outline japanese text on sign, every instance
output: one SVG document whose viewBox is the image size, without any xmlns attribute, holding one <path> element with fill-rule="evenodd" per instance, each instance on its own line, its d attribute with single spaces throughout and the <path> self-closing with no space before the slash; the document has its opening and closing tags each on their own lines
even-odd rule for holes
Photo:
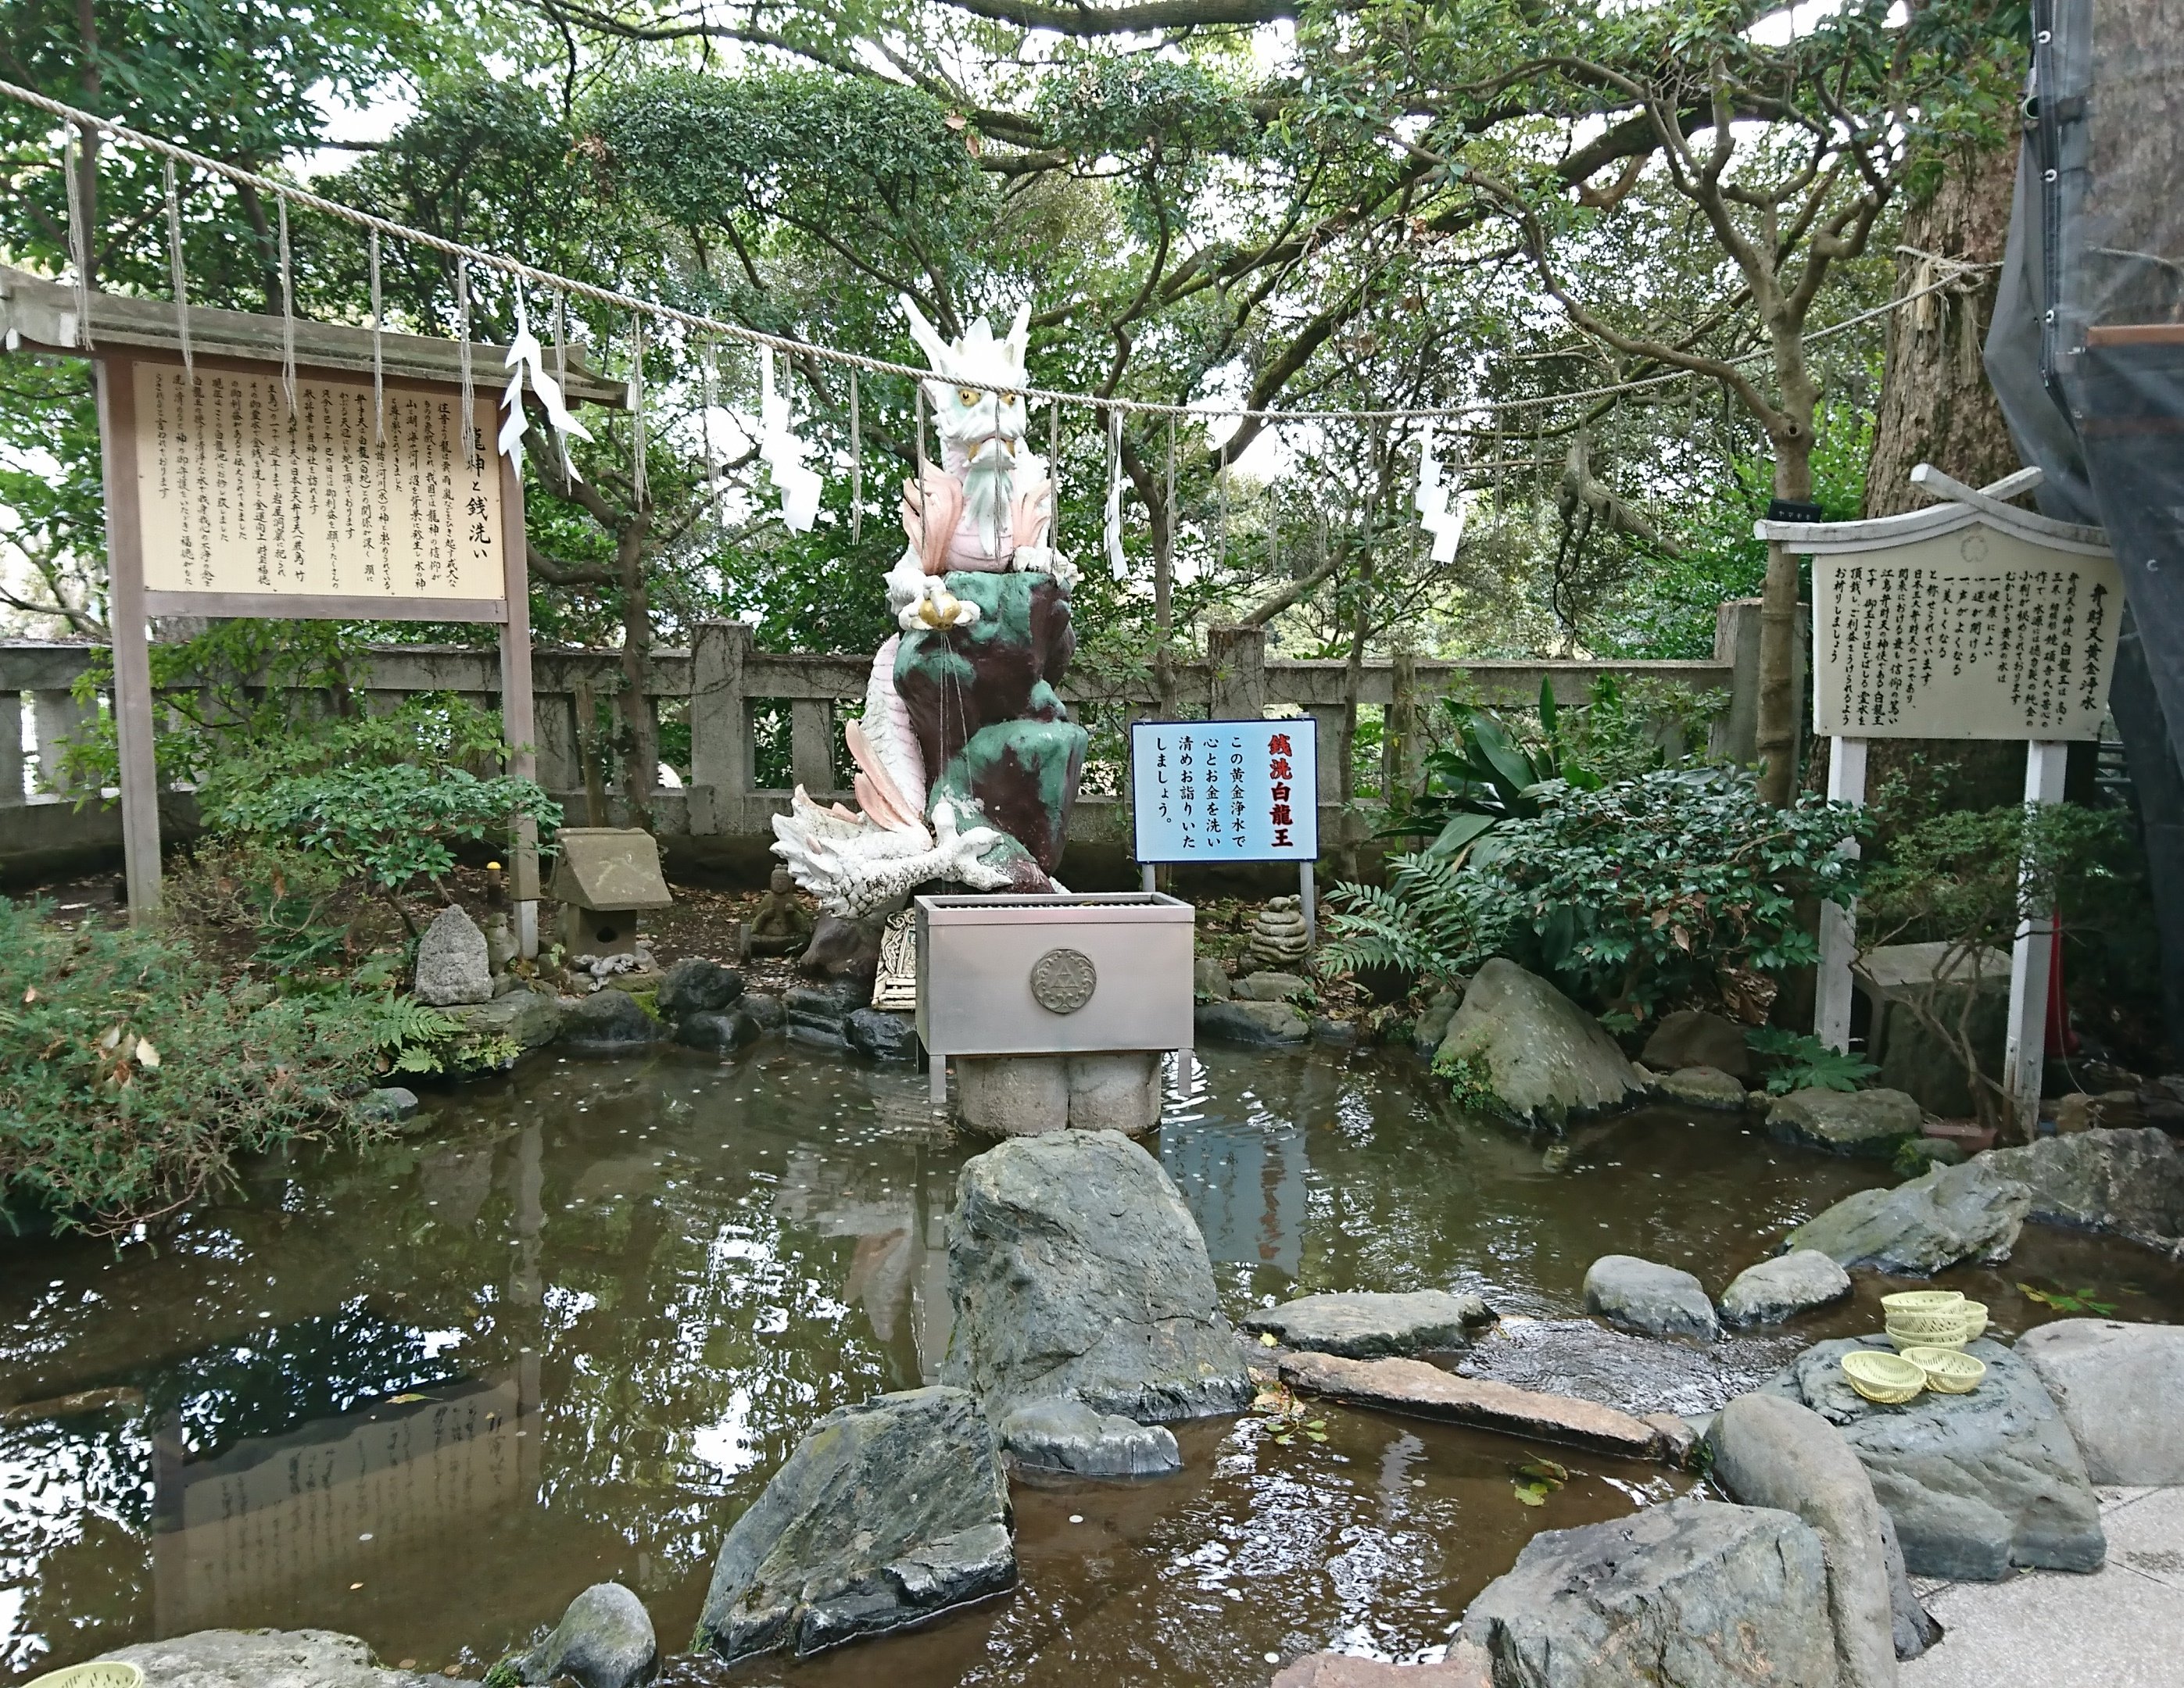
<svg viewBox="0 0 2184 1688">
<path fill-rule="evenodd" d="M 1905 737 L 2059 741 L 2096 738 L 2106 703 L 2122 598 L 2120 573 L 2111 558 L 2053 550 L 1997 529 L 1978 525 L 1876 550 L 1820 554 L 1814 559 L 1815 726 L 1820 734 L 1863 738 Z"/>
<path fill-rule="evenodd" d="M 1318 857 L 1317 721 L 1306 716 L 1279 720 L 1134 722 L 1131 733 L 1135 859 L 1140 862 L 1312 861 Z"/>
<path fill-rule="evenodd" d="M 467 462 L 457 393 L 388 386 L 379 416 L 370 386 L 298 377 L 292 412 L 278 375 L 142 362 L 134 367 L 144 582 L 150 591 L 482 599 L 504 597 L 499 473 L 490 432 L 474 432 Z"/>
</svg>

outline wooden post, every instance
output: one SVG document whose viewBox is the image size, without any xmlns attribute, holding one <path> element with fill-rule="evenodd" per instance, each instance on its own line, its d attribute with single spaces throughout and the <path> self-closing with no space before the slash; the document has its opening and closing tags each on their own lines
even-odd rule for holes
<svg viewBox="0 0 2184 1688">
<path fill-rule="evenodd" d="M 1853 994 L 1852 965 L 1856 951 L 1855 914 L 1833 903 L 1824 903 L 1820 908 L 1819 939 L 1820 953 L 1816 989 L 1815 1034 L 1824 1045 L 1840 1052 L 1847 1051 Z M 1830 799 L 1863 805 L 1866 783 L 1868 742 L 1864 739 L 1831 737 L 1828 794 Z M 1859 848 L 1854 840 L 1847 840 L 1839 847 L 1842 854 L 1856 855 Z"/>
<path fill-rule="evenodd" d="M 2035 911 L 2020 922 L 2013 945 L 2004 1073 L 2008 1116 L 2021 1139 L 2030 1141 L 2036 1131 L 2044 1071 L 2046 1022 L 2048 1007 L 2053 925 L 2051 910 Z M 2026 805 L 2056 804 L 2063 800 L 2068 745 L 2059 742 L 2034 741 L 2029 744 L 2024 795 Z M 2020 869 L 2020 885 L 2031 876 L 2029 865 Z"/>
<path fill-rule="evenodd" d="M 161 844 L 136 460 L 134 362 L 125 357 L 106 357 L 96 363 L 97 403 L 100 429 L 109 580 L 109 588 L 125 865 L 131 924 L 142 927 L 156 916 L 161 902 Z"/>
<path fill-rule="evenodd" d="M 536 715 L 532 687 L 532 652 L 527 598 L 527 547 L 521 471 L 510 457 L 499 458 L 506 616 L 499 628 L 501 699 L 504 734 L 510 748 L 509 771 L 514 776 L 536 779 L 538 772 Z M 526 817 L 517 822 L 514 843 L 511 875 L 519 952 L 526 960 L 535 959 L 538 950 L 538 903 L 540 894 L 536 822 Z M 484 398 L 487 421 L 481 426 L 480 450 L 493 450 L 492 399 Z"/>
</svg>

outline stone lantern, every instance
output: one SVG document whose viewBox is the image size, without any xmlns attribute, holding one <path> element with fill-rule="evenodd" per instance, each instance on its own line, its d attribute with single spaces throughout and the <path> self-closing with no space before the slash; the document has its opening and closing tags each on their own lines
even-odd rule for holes
<svg viewBox="0 0 2184 1688">
<path fill-rule="evenodd" d="M 671 907 L 672 899 L 663 877 L 656 838 L 641 828 L 563 827 L 556 835 L 558 855 L 548 893 L 559 902 L 556 938 L 568 954 L 604 955 L 634 952 L 641 914 Z"/>
</svg>

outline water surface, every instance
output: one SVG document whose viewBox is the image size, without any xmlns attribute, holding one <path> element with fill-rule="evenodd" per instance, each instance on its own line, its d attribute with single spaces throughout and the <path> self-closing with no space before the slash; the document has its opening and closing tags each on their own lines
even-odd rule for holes
<svg viewBox="0 0 2184 1688">
<path fill-rule="evenodd" d="M 154 1247 L 19 1242 L 0 1250 L 0 1678 L 17 1680 L 129 1641 L 216 1625 L 331 1628 L 363 1635 L 386 1660 L 478 1670 L 551 1621 L 582 1586 L 613 1577 L 644 1596 L 670 1650 L 686 1643 L 722 1535 L 815 1419 L 834 1407 L 931 1380 L 948 1334 L 944 1222 L 969 1143 L 930 1114 L 922 1078 L 768 1040 L 730 1065 L 676 1050 L 621 1062 L 537 1060 L 512 1078 L 432 1097 L 429 1132 L 354 1155 L 296 1154 L 181 1217 Z M 1316 1406 L 1302 1421 L 1262 1412 L 1178 1428 L 1187 1471 L 1155 1484 L 1017 1484 L 1022 1587 L 921 1631 L 800 1665 L 676 1666 L 670 1680 L 850 1685 L 882 1669 L 897 1688 L 983 1685 L 1263 1685 L 1278 1658 L 1329 1643 L 1402 1659 L 1429 1655 L 1532 1532 L 1611 1517 L 1680 1486 L 1657 1468 L 1574 1455 L 1568 1485 L 1530 1508 L 1512 1481 L 1535 1450 L 1489 1435 Z M 1588 1262 L 1618 1251 L 1688 1266 L 1717 1290 L 1792 1223 L 1882 1173 L 1773 1145 L 1733 1118 L 1653 1111 L 1582 1132 L 1559 1171 L 1529 1141 L 1457 1116 L 1418 1063 L 1397 1055 L 1212 1050 L 1172 1091 L 1155 1147 L 1201 1220 L 1228 1312 L 1312 1289 L 1474 1288 L 1507 1314 L 1570 1315 Z M 2178 1272 L 2135 1250 L 2031 1233 L 2011 1267 L 1953 1279 L 1992 1302 L 2004 1329 L 2048 1316 L 2014 1282 L 2096 1288 L 2131 1318 L 2176 1318 L 2184 1304 Z M 1875 1288 L 1778 1345 L 1872 1324 Z"/>
</svg>

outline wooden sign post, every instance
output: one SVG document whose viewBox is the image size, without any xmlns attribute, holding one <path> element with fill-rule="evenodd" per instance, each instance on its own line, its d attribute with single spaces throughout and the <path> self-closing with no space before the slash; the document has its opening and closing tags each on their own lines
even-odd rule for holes
<svg viewBox="0 0 2184 1688">
<path fill-rule="evenodd" d="M 499 629 L 502 718 L 511 774 L 536 777 L 523 486 L 516 465 L 494 451 L 499 350 L 472 346 L 469 362 L 481 376 L 465 418 L 455 343 L 192 307 L 187 324 L 198 354 L 186 365 L 175 306 L 93 294 L 90 345 L 85 347 L 71 289 L 0 267 L 0 313 L 13 347 L 97 359 L 125 864 L 132 922 L 147 920 L 160 904 L 160 835 L 147 622 L 159 615 L 490 622 Z M 521 953 L 536 955 L 538 883 L 534 828 L 521 822 L 512 864 Z M 571 398 L 626 404 L 624 388 L 572 370 Z"/>
<path fill-rule="evenodd" d="M 2025 802 L 2060 802 L 2068 743 L 2097 738 L 2105 709 L 2122 599 L 2121 578 L 2101 530 L 2049 520 L 2005 502 L 2039 484 L 2039 471 L 2028 469 L 1976 491 L 1922 464 L 1912 481 L 1941 503 L 1895 516 L 1838 524 L 1759 521 L 1755 534 L 1813 558 L 1814 729 L 1830 739 L 1830 798 L 1863 804 L 1869 741 L 1880 738 L 2021 739 L 2028 743 Z M 2053 923 L 2036 912 L 2021 922 L 2014 938 L 2003 1082 L 2013 1120 L 2030 1137 L 2040 1103 Z M 1830 904 L 1822 911 L 1815 1033 L 1830 1048 L 1848 1048 L 1856 948 L 1855 917 Z"/>
</svg>

